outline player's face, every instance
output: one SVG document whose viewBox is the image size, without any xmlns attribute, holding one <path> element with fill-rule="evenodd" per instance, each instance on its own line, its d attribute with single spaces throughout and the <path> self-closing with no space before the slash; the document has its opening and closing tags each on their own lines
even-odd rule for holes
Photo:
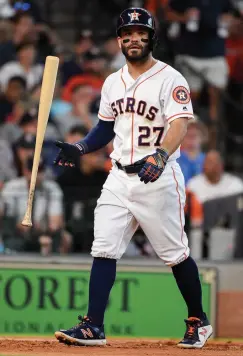
<svg viewBox="0 0 243 356">
<path fill-rule="evenodd" d="M 148 30 L 144 27 L 140 26 L 129 26 L 121 30 L 121 35 L 118 39 L 118 42 L 123 54 L 129 62 L 135 62 L 143 60 L 146 60 L 150 52 L 149 45 L 149 34 Z"/>
</svg>

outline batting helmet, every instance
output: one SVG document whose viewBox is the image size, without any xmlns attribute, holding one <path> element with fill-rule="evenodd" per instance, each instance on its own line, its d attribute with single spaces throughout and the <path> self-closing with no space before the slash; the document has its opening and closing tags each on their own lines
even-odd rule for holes
<svg viewBox="0 0 243 356">
<path fill-rule="evenodd" d="M 149 29 L 151 33 L 151 37 L 154 41 L 155 35 L 155 22 L 153 17 L 146 9 L 142 8 L 133 7 L 125 10 L 121 13 L 117 22 L 117 29 L 116 27 L 117 36 L 120 36 L 121 30 L 123 27 L 132 26 L 141 26 L 145 27 Z"/>
</svg>

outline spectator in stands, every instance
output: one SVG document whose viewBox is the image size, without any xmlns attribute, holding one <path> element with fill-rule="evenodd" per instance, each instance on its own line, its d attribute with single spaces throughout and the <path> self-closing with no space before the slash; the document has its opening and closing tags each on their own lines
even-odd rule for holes
<svg viewBox="0 0 243 356">
<path fill-rule="evenodd" d="M 34 43 L 30 42 L 25 42 L 20 44 L 17 48 L 17 61 L 12 61 L 8 63 L 1 67 L 0 74 L 0 85 L 2 90 L 6 90 L 6 88 L 11 77 L 16 76 L 22 76 L 26 81 L 27 85 L 27 89 L 31 89 L 42 80 L 43 69 L 43 65 L 39 64 L 35 64 L 36 52 Z"/>
<path fill-rule="evenodd" d="M 4 182 L 5 182 L 16 177 L 16 171 L 14 163 L 13 154 L 13 153 L 9 144 L 6 140 L 0 139 L 0 190 L 2 189 Z"/>
<path fill-rule="evenodd" d="M 145 0 L 144 3 L 144 7 L 149 11 L 156 17 L 156 15 L 159 11 L 160 10 L 166 8 L 167 4 L 168 4 L 168 0 Z"/>
<path fill-rule="evenodd" d="M 1 138 L 8 141 L 10 145 L 12 145 L 25 133 L 29 133 L 28 127 L 27 126 L 27 130 L 25 130 L 25 118 L 23 122 L 24 124 L 22 127 L 21 124 L 22 118 L 27 114 L 31 116 L 36 118 L 37 116 L 37 108 L 35 104 L 31 100 L 27 99 L 25 100 L 19 100 L 13 107 L 12 113 L 8 116 L 6 123 L 2 125 L 0 132 L 0 138 Z M 30 132 L 33 133 L 33 130 Z"/>
<path fill-rule="evenodd" d="M 0 18 L 3 19 L 8 19 L 12 17 L 15 13 L 15 10 L 10 6 L 9 1 L 10 0 L 1 0 L 0 3 Z"/>
<path fill-rule="evenodd" d="M 202 151 L 202 145 L 206 142 L 207 136 L 207 130 L 203 123 L 199 121 L 194 121 L 189 123 L 187 132 L 182 143 L 181 148 L 181 155 L 178 161 L 183 173 L 185 179 L 185 183 L 187 186 L 188 181 L 193 177 L 201 173 L 202 173 L 204 163 L 205 155 Z"/>
<path fill-rule="evenodd" d="M 1 96 L 0 94 L 0 124 L 4 124 L 6 122 L 8 115 L 12 112 L 14 105 L 15 104 L 24 96 L 26 88 L 26 82 L 24 78 L 20 76 L 14 76 L 9 79 L 7 87 L 5 91 Z"/>
<path fill-rule="evenodd" d="M 226 41 L 226 57 L 229 67 L 229 79 L 233 80 L 236 83 L 242 84 L 243 80 L 243 75 L 242 71 L 243 65 L 243 22 L 242 13 L 241 17 L 235 17 L 234 21 L 231 26 L 229 36 Z"/>
<path fill-rule="evenodd" d="M 26 134 L 26 135 L 21 136 L 15 143 L 13 148 L 14 152 L 15 163 L 18 176 L 22 176 L 24 173 L 24 168 L 26 164 L 28 158 L 33 155 L 35 146 L 35 141 L 36 137 L 34 135 L 30 134 Z"/>
<path fill-rule="evenodd" d="M 31 153 L 33 148 L 35 144 L 35 138 L 37 127 L 37 106 L 25 106 L 26 102 L 24 106 L 16 109 L 16 113 L 13 113 L 12 120 L 3 125 L 0 134 L 0 138 L 7 140 L 9 144 L 13 145 L 18 173 L 21 175 L 22 169 L 22 152 L 26 152 L 27 148 L 27 156 Z M 53 177 L 53 160 L 57 152 L 53 143 L 56 140 L 60 139 L 61 137 L 52 121 L 50 116 L 46 130 L 45 137 L 43 144 L 43 155 L 45 159 L 47 165 L 49 169 L 49 177 Z M 20 102 L 19 105 L 23 105 Z"/>
<path fill-rule="evenodd" d="M 154 52 L 155 57 L 160 59 L 165 62 L 173 66 L 175 53 L 174 52 L 173 40 L 178 28 L 178 25 L 171 24 L 167 21 L 166 16 L 168 5 L 168 0 L 144 0 L 144 7 L 153 14 L 156 24 L 158 40 L 153 52 Z"/>
<path fill-rule="evenodd" d="M 82 139 L 88 134 L 88 130 L 81 125 L 76 125 L 67 133 L 65 137 L 65 141 L 72 144 L 76 142 L 77 142 Z"/>
<path fill-rule="evenodd" d="M 54 117 L 64 115 L 70 111 L 72 107 L 72 104 L 68 102 L 63 100 L 61 97 L 61 91 L 62 87 L 61 86 L 61 82 L 59 78 L 57 78 L 56 84 L 55 86 L 54 95 L 51 108 L 51 113 Z"/>
<path fill-rule="evenodd" d="M 197 199 L 201 204 L 209 200 L 228 196 L 243 193 L 243 180 L 234 175 L 224 172 L 223 161 L 219 151 L 212 150 L 207 153 L 205 158 L 204 165 L 203 173 L 192 178 L 188 183 L 187 187 L 190 192 L 194 193 Z"/>
<path fill-rule="evenodd" d="M 18 251 L 27 251 L 36 252 L 41 251 L 42 254 L 47 255 L 53 252 L 66 253 L 70 251 L 71 245 L 71 236 L 64 231 L 62 193 L 57 184 L 53 181 L 44 179 L 45 164 L 43 160 L 40 161 L 33 207 L 32 218 L 33 226 L 31 229 L 20 225 L 25 212 L 28 193 L 28 186 L 30 182 L 31 172 L 33 161 L 33 156 L 26 161 L 24 169 L 24 176 L 17 178 L 6 183 L 2 191 L 2 196 L 3 204 L 2 213 L 4 222 L 3 233 L 5 247 Z"/>
<path fill-rule="evenodd" d="M 11 123 L 11 122 L 4 125 L 2 131 L 2 137 L 6 137 L 4 138 L 9 140 L 7 141 L 13 143 L 16 142 L 22 135 L 26 135 L 30 134 L 34 136 L 36 135 L 37 125 L 37 119 L 36 115 L 32 115 L 29 113 L 24 113 L 21 117 L 18 123 Z"/>
<path fill-rule="evenodd" d="M 72 105 L 71 110 L 63 115 L 58 115 L 55 117 L 55 121 L 63 138 L 67 133 L 73 126 L 80 125 L 84 126 L 88 131 L 94 126 L 97 121 L 97 112 L 95 116 L 91 114 L 90 106 L 93 101 L 94 97 L 94 92 L 91 86 L 87 84 L 78 84 L 72 88 L 71 103 Z"/>
<path fill-rule="evenodd" d="M 106 40 L 103 47 L 105 52 L 108 56 L 110 60 L 108 67 L 109 67 L 110 72 L 113 72 L 118 70 L 123 67 L 126 63 L 125 58 L 118 45 L 117 38 L 112 35 L 113 36 L 109 36 Z"/>
<path fill-rule="evenodd" d="M 36 54 L 37 52 L 36 58 L 38 63 L 44 64 L 47 56 L 51 55 L 60 57 L 59 58 L 59 65 L 61 66 L 63 59 L 63 48 L 61 47 L 60 40 L 57 35 L 57 34 L 54 29 L 46 24 L 36 24 L 35 27 L 35 32 L 32 37 L 34 44 L 35 42 L 36 50 Z"/>
<path fill-rule="evenodd" d="M 41 12 L 37 2 L 34 0 L 9 0 L 9 2 L 14 10 L 15 11 L 19 14 L 24 14 L 22 13 L 31 14 L 37 23 L 42 22 Z"/>
<path fill-rule="evenodd" d="M 2 44 L 12 40 L 12 26 L 10 21 L 2 19 L 0 22 L 0 48 Z M 1 16 L 0 18 L 1 19 Z"/>
<path fill-rule="evenodd" d="M 8 62 L 12 61 L 16 59 L 16 47 L 22 43 L 28 40 L 33 36 L 34 30 L 34 23 L 33 19 L 31 15 L 27 13 L 18 13 L 12 18 L 13 28 L 13 32 L 11 41 L 9 39 L 0 44 L 0 54 L 1 52 L 0 61 L 0 67 Z"/>
<path fill-rule="evenodd" d="M 83 30 L 80 35 L 79 33 L 75 41 L 74 48 L 74 52 L 71 58 L 64 62 L 61 68 L 62 84 L 65 85 L 71 77 L 82 74 L 83 72 L 83 57 L 85 53 L 89 51 L 93 48 L 94 44 L 92 36 L 92 32 L 89 30 Z"/>
<path fill-rule="evenodd" d="M 186 190 L 186 195 L 185 214 L 185 231 L 189 236 L 192 228 L 197 228 L 202 226 L 204 216 L 203 207 L 202 203 L 198 200 L 197 196 L 192 192 L 188 190 Z"/>
<path fill-rule="evenodd" d="M 107 66 L 107 55 L 103 52 L 97 48 L 93 48 L 93 49 L 85 53 L 84 58 L 83 66 L 84 74 L 88 74 L 96 76 L 95 77 L 104 79 L 104 75 L 106 74 Z"/>
<path fill-rule="evenodd" d="M 203 87 L 204 78 L 208 84 L 209 102 L 209 114 L 210 120 L 215 122 L 218 118 L 220 91 L 226 88 L 228 77 L 228 70 L 227 63 L 225 59 L 225 42 L 232 17 L 231 15 L 232 7 L 230 0 L 218 0 L 210 1 L 198 0 L 194 1 L 184 0 L 169 0 L 169 9 L 167 16 L 170 21 L 180 23 L 180 32 L 176 42 L 176 50 L 177 54 L 176 63 L 179 69 L 185 76 L 188 81 L 191 91 L 193 101 L 196 102 Z"/>
<path fill-rule="evenodd" d="M 19 126 L 22 131 L 22 134 L 27 135 L 29 134 L 36 135 L 37 125 L 37 117 L 36 115 L 32 115 L 29 113 L 25 113 L 22 117 L 19 123 Z"/>
<path fill-rule="evenodd" d="M 243 111 L 242 107 L 243 99 L 243 12 L 235 18 L 234 24 L 231 27 L 230 35 L 226 42 L 226 55 L 230 70 L 229 77 L 229 81 L 227 91 L 227 96 L 228 100 L 225 101 L 224 111 L 225 123 L 225 132 L 227 132 L 225 146 L 225 150 L 228 155 L 226 159 L 226 165 L 229 170 L 234 170 L 243 171 L 242 151 L 243 147 L 243 134 L 242 117 Z M 232 159 L 232 152 L 234 152 L 234 159 Z"/>
<path fill-rule="evenodd" d="M 36 46 L 38 60 L 43 63 L 47 55 L 54 55 L 58 40 L 56 33 L 52 28 L 45 23 L 41 22 L 42 20 L 38 8 L 37 4 L 32 1 L 11 1 L 16 3 L 15 4 L 16 15 L 12 18 L 13 30 L 13 35 L 12 40 L 5 40 L 3 44 L 0 45 L 0 50 L 4 52 L 1 56 L 0 60 L 0 64 L 2 65 L 8 62 L 16 59 L 16 48 L 20 43 L 28 41 L 35 42 Z"/>
<path fill-rule="evenodd" d="M 62 95 L 63 100 L 70 101 L 71 99 L 71 95 L 73 88 L 80 84 L 90 85 L 93 89 L 96 95 L 100 95 L 102 85 L 107 75 L 108 70 L 107 65 L 107 58 L 97 49 L 91 49 L 93 50 L 88 52 L 84 55 L 83 66 L 83 74 L 71 77 L 64 87 Z"/>
</svg>

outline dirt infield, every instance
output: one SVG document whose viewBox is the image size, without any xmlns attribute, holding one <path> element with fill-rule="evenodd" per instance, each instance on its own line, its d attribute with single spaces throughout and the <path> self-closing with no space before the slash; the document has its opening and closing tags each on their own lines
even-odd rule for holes
<svg viewBox="0 0 243 356">
<path fill-rule="evenodd" d="M 108 345 L 100 347 L 88 347 L 68 346 L 61 344 L 57 341 L 49 338 L 45 339 L 27 338 L 0 338 L 0 355 L 16 355 L 56 356 L 60 356 L 64 355 L 69 356 L 79 355 L 92 356 L 107 356 L 111 355 L 116 356 L 148 356 L 152 355 L 169 356 L 193 355 L 196 353 L 197 356 L 243 356 L 243 343 L 230 342 L 220 342 L 212 341 L 208 343 L 203 350 L 185 350 L 177 348 L 175 341 L 167 341 L 131 339 L 113 339 L 109 340 Z"/>
</svg>

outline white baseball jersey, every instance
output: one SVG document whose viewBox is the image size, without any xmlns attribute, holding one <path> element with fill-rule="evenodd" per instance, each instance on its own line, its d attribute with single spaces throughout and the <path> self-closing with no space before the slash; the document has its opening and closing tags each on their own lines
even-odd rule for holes
<svg viewBox="0 0 243 356">
<path fill-rule="evenodd" d="M 108 121 L 115 120 L 114 130 L 116 135 L 113 143 L 114 147 L 111 157 L 113 160 L 118 161 L 123 165 L 129 165 L 149 154 L 154 153 L 157 147 L 160 147 L 164 137 L 172 121 L 181 117 L 193 118 L 193 112 L 188 85 L 184 77 L 177 71 L 170 66 L 158 60 L 153 67 L 141 75 L 135 80 L 129 74 L 127 65 L 107 78 L 102 89 L 99 113 L 99 119 Z M 178 158 L 180 154 L 179 147 L 176 152 L 170 156 L 170 160 Z"/>
<path fill-rule="evenodd" d="M 184 219 L 185 187 L 184 178 L 176 159 L 180 153 L 179 148 L 169 159 L 161 176 L 154 183 L 143 184 L 137 174 L 128 174 L 121 170 L 114 164 L 104 185 L 95 210 L 94 235 L 94 240 L 91 253 L 93 257 L 100 257 L 118 259 L 123 255 L 137 227 L 141 227 L 158 255 L 166 264 L 172 266 L 181 262 L 187 258 L 189 254 L 188 240 L 184 230 Z M 172 121 L 181 117 L 193 118 L 193 114 L 188 85 L 183 76 L 170 66 L 158 61 L 151 69 L 144 73 L 135 80 L 129 75 L 127 65 L 107 78 L 102 89 L 102 94 L 99 114 L 99 118 L 103 120 L 115 120 L 114 130 L 116 135 L 114 139 L 114 149 L 111 155 L 112 161 L 118 161 L 123 165 L 129 165 L 149 154 L 154 153 L 157 147 L 161 146 L 164 137 Z"/>
</svg>

